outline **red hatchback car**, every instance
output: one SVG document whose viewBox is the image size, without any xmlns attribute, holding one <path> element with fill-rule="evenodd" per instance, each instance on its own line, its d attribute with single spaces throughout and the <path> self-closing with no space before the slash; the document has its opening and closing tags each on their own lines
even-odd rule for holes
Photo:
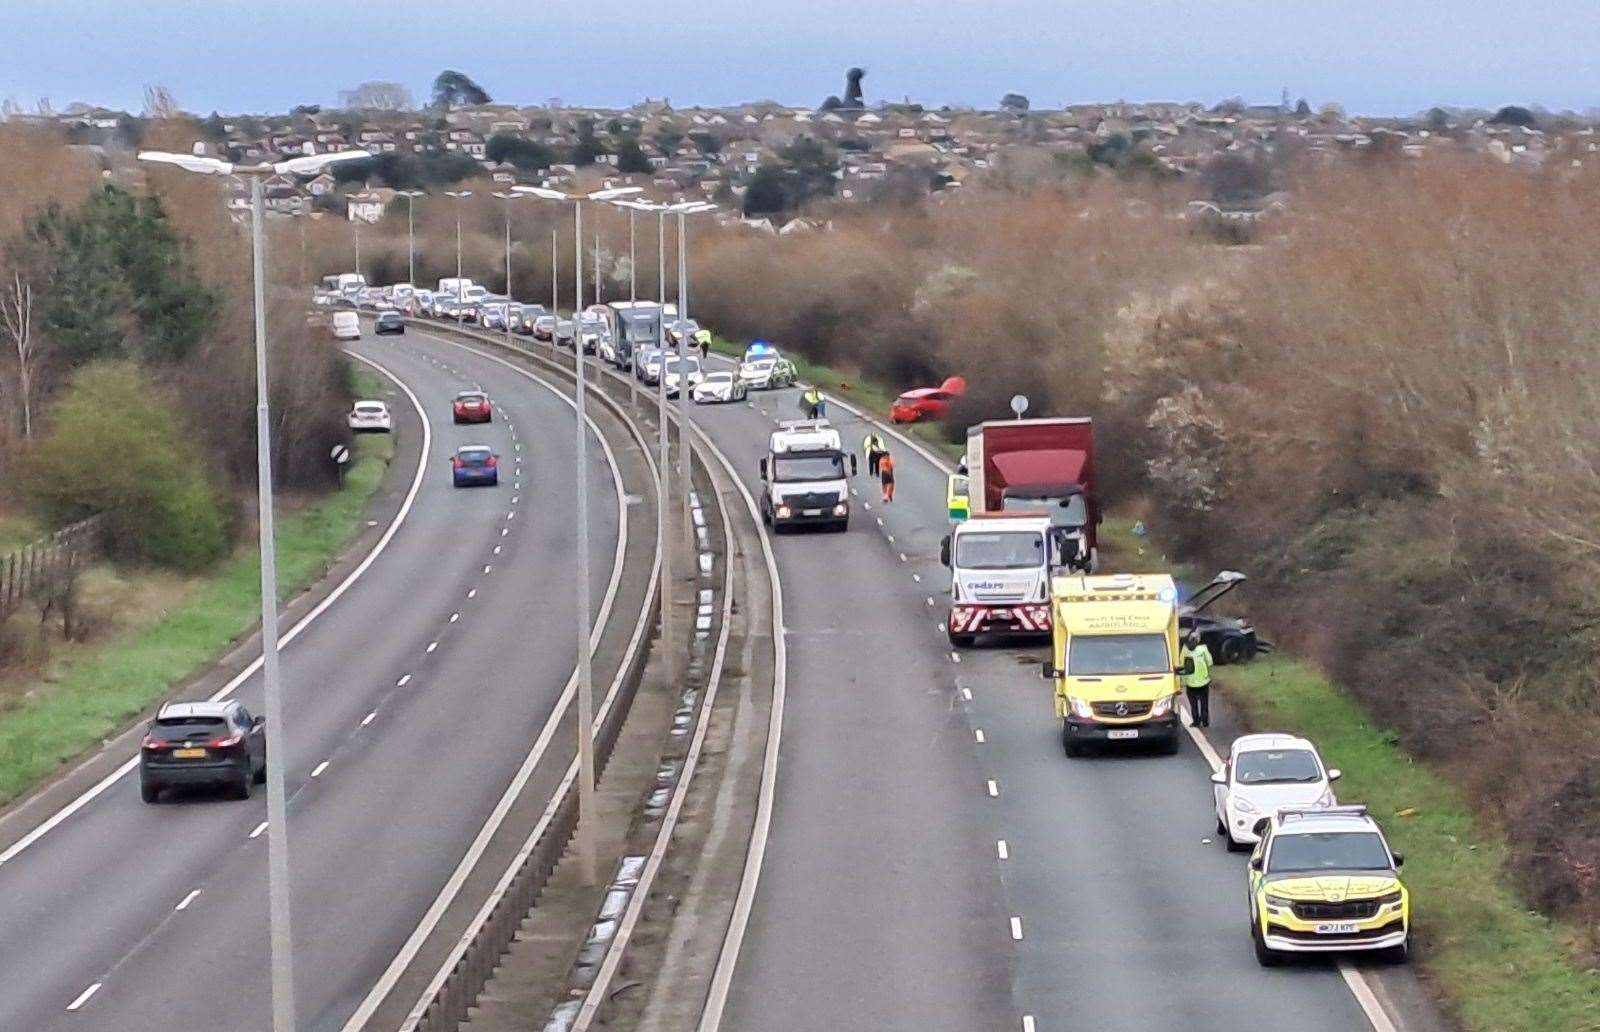
<svg viewBox="0 0 1600 1032">
<path fill-rule="evenodd" d="M 492 421 L 492 408 L 490 400 L 483 391 L 467 390 L 458 393 L 453 403 L 453 420 L 455 424 L 470 423 L 488 423 Z"/>
<path fill-rule="evenodd" d="M 951 403 L 965 393 L 966 382 L 961 376 L 948 377 L 938 388 L 917 388 L 901 394 L 892 405 L 890 411 L 891 420 L 896 423 L 913 423 L 925 418 L 938 419 L 946 414 Z"/>
</svg>

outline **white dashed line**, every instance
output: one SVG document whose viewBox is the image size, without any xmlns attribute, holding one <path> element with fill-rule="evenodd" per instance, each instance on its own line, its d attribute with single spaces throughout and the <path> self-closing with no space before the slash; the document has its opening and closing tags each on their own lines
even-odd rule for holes
<svg viewBox="0 0 1600 1032">
<path fill-rule="evenodd" d="M 999 860 L 1009 860 L 1009 846 L 1005 839 L 999 839 L 997 842 L 997 852 Z"/>
<path fill-rule="evenodd" d="M 1024 1015 L 1022 1019 L 1022 1028 L 1023 1032 L 1036 1032 L 1035 1022 L 1033 1016 L 1029 1015 Z"/>
<path fill-rule="evenodd" d="M 960 690 L 960 694 L 964 701 L 971 701 L 973 695 L 968 687 L 962 687 Z"/>
<path fill-rule="evenodd" d="M 935 604 L 933 597 L 929 596 L 926 601 L 926 604 L 931 607 Z"/>
<path fill-rule="evenodd" d="M 506 517 L 508 521 L 514 519 L 516 514 L 515 509 L 508 512 L 507 517 Z"/>
<path fill-rule="evenodd" d="M 483 570 L 483 573 L 486 574 L 490 573 L 492 569 L 492 564 L 486 564 Z"/>
<path fill-rule="evenodd" d="M 310 776 L 313 778 L 319 777 L 329 766 L 329 761 L 325 760 L 318 764 L 312 771 Z"/>
<path fill-rule="evenodd" d="M 887 541 L 892 544 L 895 543 L 895 539 L 892 534 L 887 536 Z"/>
<path fill-rule="evenodd" d="M 511 500 L 512 504 L 517 504 L 519 501 L 519 496 L 514 495 Z"/>
<path fill-rule="evenodd" d="M 936 629 L 937 633 L 944 634 L 946 631 L 945 625 L 941 622 L 936 622 Z"/>
<path fill-rule="evenodd" d="M 1011 937 L 1015 941 L 1021 941 L 1023 937 L 1022 924 L 1020 917 L 1014 916 L 1010 918 Z"/>
<path fill-rule="evenodd" d="M 921 578 L 919 574 L 913 573 L 912 578 L 914 582 L 921 583 Z"/>
<path fill-rule="evenodd" d="M 247 836 L 251 839 L 257 838 L 267 829 L 268 825 L 267 821 L 263 821 Z"/>
<path fill-rule="evenodd" d="M 460 618 L 460 612 L 456 612 L 451 615 L 449 623 L 453 623 L 457 622 Z"/>
<path fill-rule="evenodd" d="M 987 782 L 987 791 L 990 797 L 998 797 L 999 788 L 997 781 L 993 779 L 989 779 Z"/>
<path fill-rule="evenodd" d="M 101 987 L 102 983 L 96 982 L 86 989 L 66 1007 L 67 1011 L 72 1012 L 79 1010 Z"/>
<path fill-rule="evenodd" d="M 493 550 L 493 555 L 500 555 L 502 552 L 502 546 L 497 545 Z"/>
<path fill-rule="evenodd" d="M 899 553 L 899 558 L 901 562 L 908 562 L 908 557 L 906 553 Z"/>
<path fill-rule="evenodd" d="M 200 893 L 201 889 L 195 889 L 186 895 L 175 907 L 175 911 L 180 912 L 185 911 Z"/>
<path fill-rule="evenodd" d="M 466 597 L 469 599 L 475 598 L 478 589 L 474 588 L 469 590 Z"/>
<path fill-rule="evenodd" d="M 426 652 L 432 654 L 437 648 L 440 643 L 436 640 L 427 645 Z"/>
<path fill-rule="evenodd" d="M 403 687 L 409 683 L 412 678 L 412 675 L 408 673 L 397 680 L 397 687 Z"/>
<path fill-rule="evenodd" d="M 877 517 L 876 520 L 878 526 L 880 527 L 884 526 L 884 519 L 881 517 Z M 866 507 L 870 508 L 870 504 Z"/>
<path fill-rule="evenodd" d="M 952 651 L 950 654 L 951 661 L 954 663 L 961 663 L 961 658 L 959 653 Z"/>
<path fill-rule="evenodd" d="M 373 712 L 369 712 L 361 722 L 361 726 L 366 727 L 376 718 L 376 713 L 374 710 Z"/>
<path fill-rule="evenodd" d="M 503 537 L 509 535 L 509 528 L 502 528 L 501 535 Z"/>
<path fill-rule="evenodd" d="M 978 744 L 982 744 L 986 742 L 985 734 L 982 729 L 974 729 L 975 740 Z"/>
</svg>

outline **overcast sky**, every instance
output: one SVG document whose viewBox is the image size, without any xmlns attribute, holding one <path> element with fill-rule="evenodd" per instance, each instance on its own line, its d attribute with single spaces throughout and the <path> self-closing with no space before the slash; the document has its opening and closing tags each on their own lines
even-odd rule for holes
<svg viewBox="0 0 1600 1032">
<path fill-rule="evenodd" d="M 867 102 L 888 99 L 992 107 L 1006 91 L 1021 92 L 1038 108 L 1094 100 L 1217 100 L 1236 95 L 1254 102 L 1276 102 L 1282 88 L 1313 103 L 1337 102 L 1353 113 L 1409 114 L 1437 103 L 1489 107 L 1515 102 L 1582 111 L 1600 105 L 1600 6 L 1593 0 L 1280 0 L 1275 4 L 1246 0 L 922 0 L 847 3 L 842 0 L 633 0 L 480 0 L 424 3 L 411 0 L 281 0 L 248 4 L 199 0 L 1 0 L 0 94 L 29 106 L 46 96 L 58 110 L 76 100 L 138 111 L 144 83 L 165 84 L 184 108 L 201 113 L 282 111 L 297 103 L 335 104 L 341 91 L 365 80 L 403 81 L 422 102 L 436 72 L 450 67 L 474 76 L 498 101 L 622 106 L 651 95 L 681 106 L 767 99 L 809 105 L 843 89 L 843 70 L 853 64 L 867 68 Z"/>
</svg>

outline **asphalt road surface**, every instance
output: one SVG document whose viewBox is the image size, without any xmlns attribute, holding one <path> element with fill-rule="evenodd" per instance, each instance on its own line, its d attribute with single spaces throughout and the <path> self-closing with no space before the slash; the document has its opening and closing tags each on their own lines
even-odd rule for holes
<svg viewBox="0 0 1600 1032">
<path fill-rule="evenodd" d="M 1248 936 L 1245 858 L 1214 842 L 1208 764 L 1190 741 L 1176 757 L 1133 753 L 1069 760 L 1062 751 L 1048 687 L 1035 673 L 1044 648 L 1025 642 L 952 653 L 944 634 L 949 573 L 938 563 L 939 539 L 946 533 L 944 473 L 903 445 L 896 448 L 898 498 L 885 506 L 863 467 L 848 533 L 800 533 L 774 538 L 785 601 L 789 687 L 771 836 L 723 1027 L 741 1032 L 794 1032 L 826 1028 L 1095 1030 L 1216 1029 L 1220 1032 L 1345 1031 L 1371 1027 L 1331 961 L 1318 960 L 1269 971 L 1256 966 Z M 775 420 L 797 418 L 796 390 L 751 394 L 751 403 L 695 408 L 696 419 L 736 463 L 752 494 L 759 491 L 758 463 Z M 858 449 L 866 426 L 834 405 L 828 413 L 850 448 Z"/>
<path fill-rule="evenodd" d="M 548 390 L 474 355 L 410 334 L 360 341 L 354 349 L 381 362 L 416 392 L 431 422 L 432 441 L 415 504 L 388 546 L 357 582 L 283 651 L 295 940 L 300 1028 L 337 1030 L 411 931 L 520 765 L 575 665 L 572 410 Z M 127 776 L 0 867 L 0 1030 L 101 1029 L 119 1032 L 180 1028 L 269 1029 L 266 862 L 264 789 L 244 803 L 201 794 L 148 806 L 139 800 L 136 776 Z M 597 611 L 610 579 L 619 530 L 617 493 L 598 446 L 590 448 L 592 592 Z M 459 443 L 489 442 L 503 458 L 499 488 L 452 489 L 447 460 Z M 481 384 L 499 406 L 494 424 L 453 427 L 449 402 L 457 389 Z M 423 427 L 403 393 L 394 391 L 402 480 L 411 482 Z M 251 677 L 236 694 L 254 712 L 262 712 L 260 677 Z"/>
</svg>

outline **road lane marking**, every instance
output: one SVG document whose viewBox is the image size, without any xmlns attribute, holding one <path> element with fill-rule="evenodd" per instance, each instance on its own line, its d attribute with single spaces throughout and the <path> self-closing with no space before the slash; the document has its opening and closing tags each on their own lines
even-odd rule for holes
<svg viewBox="0 0 1600 1032">
<path fill-rule="evenodd" d="M 899 558 L 901 562 L 907 562 L 908 558 L 907 554 L 902 552 L 903 553 L 899 553 Z"/>
<path fill-rule="evenodd" d="M 1022 1018 L 1022 1028 L 1023 1032 L 1036 1032 L 1035 1019 L 1030 1015 L 1024 1015 Z"/>
<path fill-rule="evenodd" d="M 892 544 L 895 543 L 895 537 L 891 534 L 887 536 L 887 541 Z"/>
<path fill-rule="evenodd" d="M 509 528 L 502 528 L 501 533 L 502 537 L 509 535 Z"/>
<path fill-rule="evenodd" d="M 958 652 L 952 651 L 950 654 L 950 658 L 953 663 L 961 663 L 961 657 Z"/>
<path fill-rule="evenodd" d="M 1014 941 L 1021 941 L 1023 937 L 1022 925 L 1021 918 L 1013 915 L 1010 919 L 1010 924 L 1011 936 Z"/>
<path fill-rule="evenodd" d="M 947 632 L 943 622 L 936 622 L 936 629 L 937 633 L 943 634 Z"/>
<path fill-rule="evenodd" d="M 195 889 L 186 895 L 175 907 L 175 911 L 180 912 L 185 911 L 201 892 L 201 889 Z"/>
<path fill-rule="evenodd" d="M 484 566 L 483 573 L 486 575 L 492 571 L 492 564 L 487 564 Z"/>
<path fill-rule="evenodd" d="M 457 622 L 460 618 L 460 612 L 454 612 L 451 616 L 449 622 L 453 623 Z"/>
<path fill-rule="evenodd" d="M 984 732 L 981 728 L 974 729 L 975 741 L 979 744 L 983 744 L 986 740 Z"/>
<path fill-rule="evenodd" d="M 373 711 L 366 715 L 366 716 L 361 722 L 361 726 L 366 727 L 376 718 L 376 711 Z"/>
<path fill-rule="evenodd" d="M 397 680 L 397 687 L 403 687 L 409 683 L 412 678 L 412 675 L 408 673 Z"/>
<path fill-rule="evenodd" d="M 473 588 L 468 591 L 467 596 L 468 599 L 474 599 L 477 593 L 477 588 Z"/>
<path fill-rule="evenodd" d="M 971 701 L 972 697 L 970 689 L 966 687 L 962 687 L 960 690 L 960 694 L 964 701 Z"/>
<path fill-rule="evenodd" d="M 426 652 L 432 654 L 437 648 L 440 643 L 436 640 L 431 642 L 426 648 Z"/>
<path fill-rule="evenodd" d="M 92 984 L 85 990 L 66 1007 L 67 1011 L 74 1012 L 80 1009 L 90 998 L 96 994 L 101 987 L 103 983 L 97 982 Z"/>
<path fill-rule="evenodd" d="M 514 495 L 511 501 L 513 505 L 519 502 L 519 496 Z"/>
<path fill-rule="evenodd" d="M 396 515 L 372 549 L 338 586 L 279 638 L 280 649 L 288 645 L 349 590 L 385 550 L 407 518 L 420 491 L 427 468 L 432 436 L 431 423 L 420 400 L 412 390 L 384 366 L 347 350 L 352 357 L 373 367 L 396 384 L 406 394 L 422 422 L 423 436 L 416 470 L 410 487 Z M 0 867 L 15 858 L 137 768 L 140 756 L 135 754 L 100 780 L 0 853 Z M 232 694 L 261 668 L 263 660 L 258 656 L 207 700 L 214 703 Z"/>
<path fill-rule="evenodd" d="M 493 552 L 494 555 L 498 555 L 502 554 L 502 546 L 498 545 L 494 547 Z"/>
<path fill-rule="evenodd" d="M 310 777 L 315 778 L 319 777 L 329 766 L 329 761 L 324 760 L 315 767 L 311 772 Z"/>
<path fill-rule="evenodd" d="M 931 607 L 935 604 L 933 597 L 929 596 L 927 599 L 926 604 Z"/>
<path fill-rule="evenodd" d="M 1384 1009 L 1363 974 L 1352 966 L 1347 959 L 1339 959 L 1338 966 L 1341 976 L 1372 1026 L 1375 1032 L 1397 1032 L 1397 1028 Z"/>
<path fill-rule="evenodd" d="M 997 797 L 999 792 L 999 787 L 996 779 L 988 779 L 986 783 L 987 790 L 989 797 Z"/>
<path fill-rule="evenodd" d="M 248 838 L 253 839 L 258 838 L 268 827 L 268 821 L 262 821 L 255 829 L 250 832 Z"/>
<path fill-rule="evenodd" d="M 918 583 L 922 582 L 919 574 L 913 573 L 912 578 L 914 582 Z"/>
<path fill-rule="evenodd" d="M 999 860 L 1009 860 L 1009 849 L 1007 841 L 1000 838 L 997 842 L 997 851 Z"/>
</svg>

